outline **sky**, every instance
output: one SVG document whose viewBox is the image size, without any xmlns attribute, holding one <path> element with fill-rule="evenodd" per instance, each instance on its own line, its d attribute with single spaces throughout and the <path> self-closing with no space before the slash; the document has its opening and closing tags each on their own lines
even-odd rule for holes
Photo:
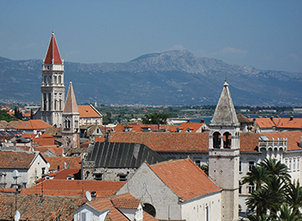
<svg viewBox="0 0 302 221">
<path fill-rule="evenodd" d="M 9 1 L 2 0 L 0 4 L 0 56 L 12 59 L 44 59 L 52 31 L 54 31 L 62 58 L 66 61 L 86 63 L 119 62 L 126 62 L 144 54 L 176 49 L 187 49 L 199 57 L 208 57 L 220 59 L 230 64 L 247 65 L 266 70 L 281 70 L 295 72 L 302 72 L 302 0 L 226 0 L 111 0 L 69 1 L 65 0 Z"/>
</svg>

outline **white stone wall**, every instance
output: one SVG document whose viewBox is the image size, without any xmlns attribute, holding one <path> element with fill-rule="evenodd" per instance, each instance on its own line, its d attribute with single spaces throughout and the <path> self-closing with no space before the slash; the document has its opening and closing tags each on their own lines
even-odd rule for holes
<svg viewBox="0 0 302 221">
<path fill-rule="evenodd" d="M 142 203 L 147 203 L 152 205 L 156 210 L 156 218 L 166 220 L 181 220 L 181 207 L 178 201 L 178 196 L 160 180 L 148 166 L 144 163 L 123 187 L 119 190 L 117 194 L 131 193 L 135 198 L 140 199 Z"/>
<path fill-rule="evenodd" d="M 95 210 L 89 206 L 85 204 L 85 205 L 80 208 L 74 212 L 74 221 L 83 221 L 83 215 L 81 214 L 85 214 L 86 220 L 84 221 L 105 221 L 106 216 L 108 212 L 108 210 L 102 211 L 100 212 Z"/>
<path fill-rule="evenodd" d="M 182 219 L 188 221 L 208 221 L 212 220 L 219 221 L 221 220 L 221 192 L 219 192 L 212 194 L 208 195 L 185 202 L 181 205 L 182 215 Z"/>
<path fill-rule="evenodd" d="M 0 186 L 4 188 L 15 188 L 15 184 L 19 184 L 23 188 L 27 187 L 28 179 L 28 170 L 24 169 L 17 169 L 19 174 L 19 176 L 17 179 L 17 181 L 13 176 L 13 171 L 16 169 L 6 169 L 2 168 L 4 169 L 0 169 Z"/>
<path fill-rule="evenodd" d="M 49 173 L 48 172 L 47 162 L 42 158 L 40 154 L 38 154 L 34 160 L 34 161 L 30 167 L 28 171 L 28 178 L 27 187 L 29 187 L 33 185 L 35 180 L 42 178 L 42 168 L 45 168 L 44 173 L 45 174 Z"/>
<path fill-rule="evenodd" d="M 86 118 L 80 117 L 80 126 L 91 125 L 96 125 L 94 124 L 101 125 L 102 125 L 102 120 L 101 116 L 100 118 L 92 118 L 84 117 Z"/>
</svg>

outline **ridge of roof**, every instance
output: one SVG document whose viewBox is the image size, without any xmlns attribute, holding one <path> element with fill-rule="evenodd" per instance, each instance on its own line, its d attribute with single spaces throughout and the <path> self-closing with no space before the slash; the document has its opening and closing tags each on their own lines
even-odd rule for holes
<svg viewBox="0 0 302 221">
<path fill-rule="evenodd" d="M 212 119 L 210 125 L 211 126 L 239 126 L 239 124 L 234 106 L 232 100 L 229 89 L 229 85 L 225 80 L 224 86 L 222 91 L 217 105 Z"/>
<path fill-rule="evenodd" d="M 64 109 L 63 113 L 68 113 L 79 114 L 78 106 L 77 105 L 75 96 L 72 84 L 72 82 L 70 82 L 68 91 L 66 100 Z"/>
<path fill-rule="evenodd" d="M 61 59 L 58 47 L 56 41 L 55 36 L 53 31 L 52 34 L 49 45 L 46 55 L 45 59 L 44 60 L 44 64 L 63 64 L 62 60 Z"/>
</svg>

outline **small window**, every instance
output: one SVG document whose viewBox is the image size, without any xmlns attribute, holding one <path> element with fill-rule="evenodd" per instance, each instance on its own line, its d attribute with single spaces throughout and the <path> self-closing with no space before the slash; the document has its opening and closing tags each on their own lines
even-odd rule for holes
<svg viewBox="0 0 302 221">
<path fill-rule="evenodd" d="M 247 192 L 252 193 L 254 191 L 255 185 L 252 183 L 250 183 L 248 187 L 249 189 L 249 191 Z"/>
<path fill-rule="evenodd" d="M 81 221 L 86 221 L 86 213 L 81 213 Z"/>
<path fill-rule="evenodd" d="M 243 183 L 239 182 L 239 194 L 243 193 L 242 192 L 242 184 Z"/>
<path fill-rule="evenodd" d="M 252 170 L 254 167 L 254 161 L 249 161 L 249 171 L 253 171 Z"/>
<path fill-rule="evenodd" d="M 297 158 L 297 171 L 301 170 L 300 169 L 300 160 L 301 159 Z"/>
<path fill-rule="evenodd" d="M 290 158 L 289 160 L 289 170 L 291 171 L 292 166 L 292 162 Z"/>
<path fill-rule="evenodd" d="M 296 167 L 296 159 L 294 157 L 293 162 L 293 171 L 295 171 Z"/>
<path fill-rule="evenodd" d="M 94 174 L 95 180 L 102 180 L 103 176 L 103 174 L 101 173 L 96 173 Z"/>
<path fill-rule="evenodd" d="M 242 172 L 242 161 L 240 161 L 239 164 L 239 172 Z"/>
<path fill-rule="evenodd" d="M 127 175 L 125 174 L 121 174 L 117 175 L 119 176 L 119 181 L 127 181 Z"/>
<path fill-rule="evenodd" d="M 45 173 L 45 168 L 43 166 L 42 171 L 42 175 L 46 174 Z"/>
</svg>

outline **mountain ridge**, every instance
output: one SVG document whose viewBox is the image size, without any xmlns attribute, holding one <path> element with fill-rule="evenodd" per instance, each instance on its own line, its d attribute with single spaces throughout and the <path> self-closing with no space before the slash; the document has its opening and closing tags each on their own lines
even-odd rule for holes
<svg viewBox="0 0 302 221">
<path fill-rule="evenodd" d="M 186 50 L 174 50 L 158 53 L 152 53 L 143 55 L 124 63 L 94 63 L 90 64 L 71 62 L 65 62 L 65 84 L 72 80 L 78 102 L 95 102 L 109 104 L 144 104 L 167 105 L 192 105 L 215 104 L 222 89 L 223 81 L 227 78 L 229 82 L 232 95 L 235 105 L 302 105 L 301 90 L 302 74 L 282 71 L 262 70 L 249 66 L 227 64 L 221 60 L 213 58 L 200 58 Z M 14 99 L 22 101 L 29 101 L 39 103 L 40 97 L 41 71 L 42 59 L 14 60 L 0 57 L 0 91 L 2 100 Z"/>
</svg>

